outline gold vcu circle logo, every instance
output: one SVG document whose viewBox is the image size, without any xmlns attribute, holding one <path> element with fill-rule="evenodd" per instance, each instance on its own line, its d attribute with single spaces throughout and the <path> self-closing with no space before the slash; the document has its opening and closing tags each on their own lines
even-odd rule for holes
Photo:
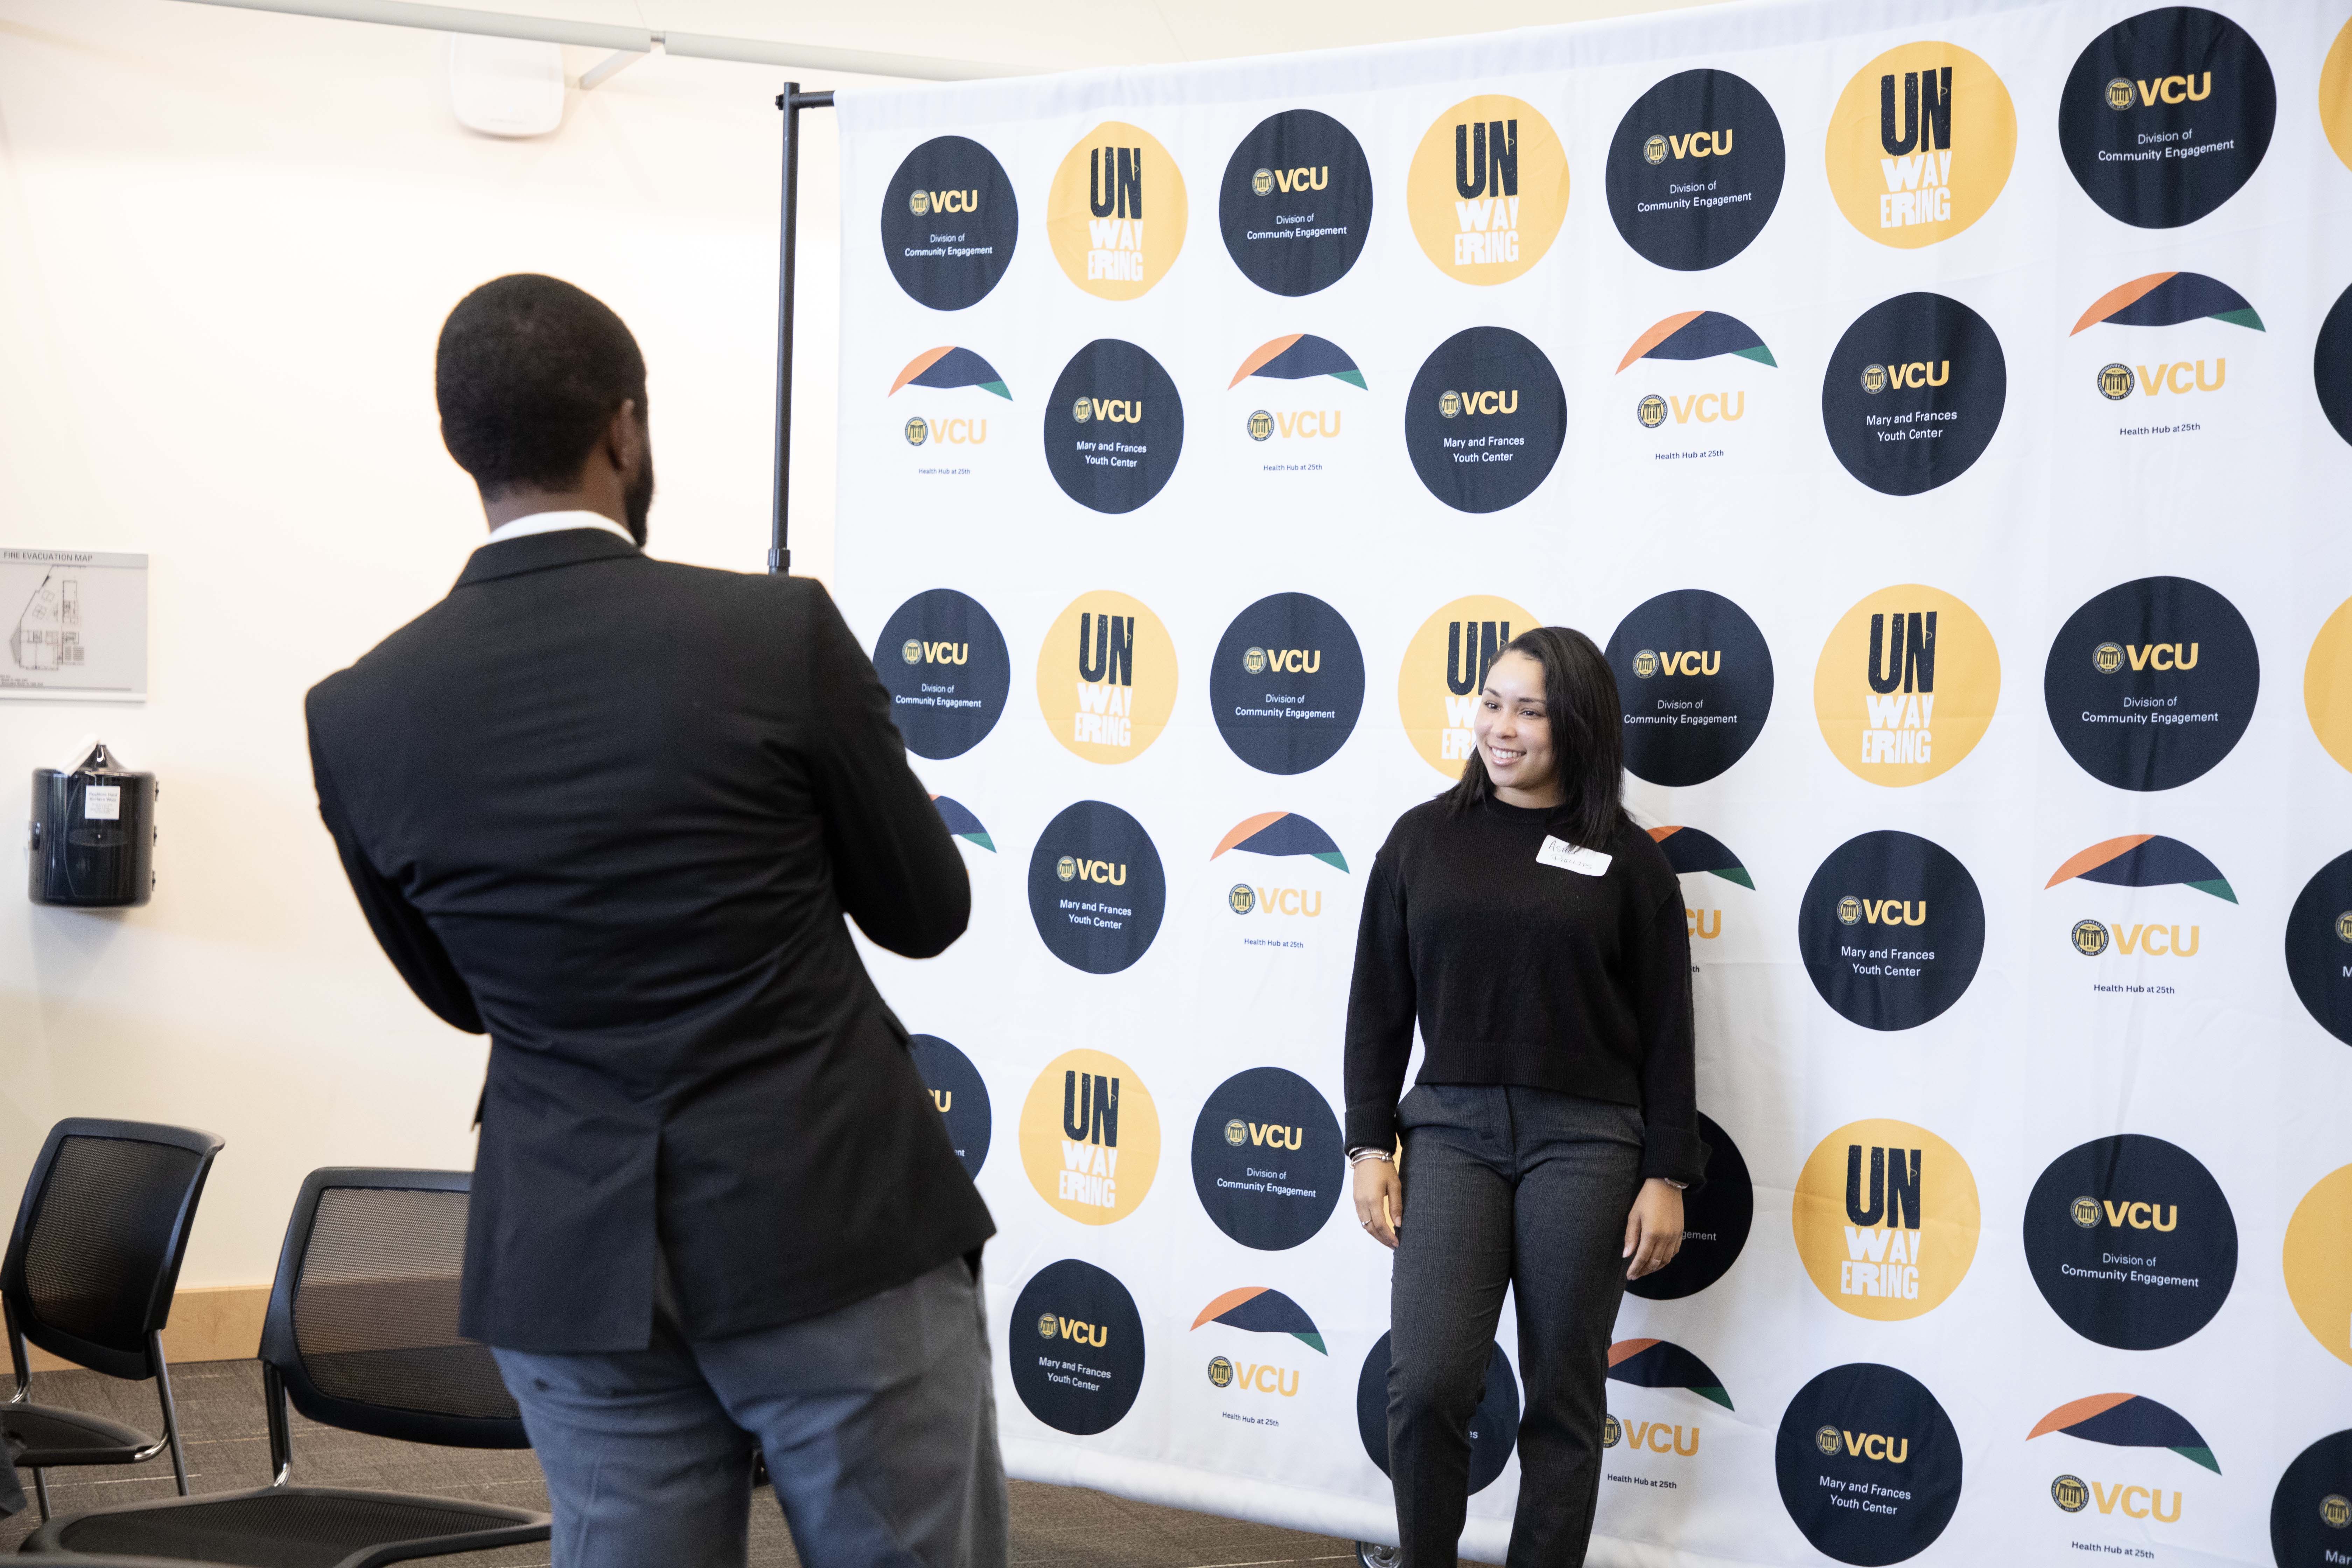
<svg viewBox="0 0 2352 1568">
<path fill-rule="evenodd" d="M 1662 426 L 1667 416 L 1668 405 L 1664 397 L 1654 393 L 1643 396 L 1637 405 L 1637 420 L 1645 428 L 1654 429 Z"/>
<path fill-rule="evenodd" d="M 2071 940 L 2075 951 L 2084 955 L 2095 957 L 2105 952 L 2110 944 L 2110 935 L 2106 927 L 2097 920 L 2086 919 L 2075 923 L 2072 930 Z"/>
<path fill-rule="evenodd" d="M 927 441 L 929 431 L 927 422 L 922 416 L 912 416 L 907 422 L 904 428 L 905 438 L 910 446 L 919 447 Z"/>
<path fill-rule="evenodd" d="M 1622 1439 L 1622 1426 L 1613 1414 L 1604 1415 L 1602 1432 L 1602 1444 L 1604 1447 L 1613 1447 L 1619 1445 Z"/>
<path fill-rule="evenodd" d="M 2110 363 L 2098 370 L 2096 381 L 2097 389 L 2103 396 L 2111 401 L 2117 401 L 2128 398 L 2137 387 L 2136 378 L 2131 366 L 2119 363 Z"/>
<path fill-rule="evenodd" d="M 912 214 L 917 216 L 927 216 L 930 209 L 931 203 L 929 191 L 918 189 L 910 194 L 908 200 L 909 208 Z"/>
<path fill-rule="evenodd" d="M 1229 890 L 1227 897 L 1228 907 L 1237 915 L 1246 915 L 1254 910 L 1257 897 L 1249 884 L 1235 884 Z"/>
<path fill-rule="evenodd" d="M 1059 858 L 1056 866 L 1056 875 L 1059 879 L 1066 882 L 1076 879 L 1077 866 L 1075 858 L 1068 856 Z"/>
<path fill-rule="evenodd" d="M 1226 1123 L 1223 1130 L 1223 1135 L 1229 1145 L 1237 1147 L 1244 1143 L 1248 1137 L 1248 1125 L 1244 1119 L 1233 1119 Z"/>
<path fill-rule="evenodd" d="M 1266 168 L 1259 168 L 1253 174 L 1251 182 L 1252 192 L 1260 196 L 1270 195 L 1274 191 L 1275 180 L 1272 171 Z"/>
<path fill-rule="evenodd" d="M 1051 1340 L 1056 1336 L 1058 1331 L 1057 1317 L 1054 1314 L 1049 1312 L 1040 1315 L 1037 1325 L 1037 1331 L 1042 1338 Z"/>
<path fill-rule="evenodd" d="M 2335 923 L 2335 930 L 2340 940 L 2352 944 L 2352 910 L 2339 914 Z"/>
<path fill-rule="evenodd" d="M 2071 1513 L 2080 1512 L 2089 1501 L 2089 1489 L 2081 1479 L 2070 1474 L 2064 1474 L 2054 1479 L 2051 1484 L 2050 1491 L 2053 1501 L 2063 1510 Z"/>
<path fill-rule="evenodd" d="M 1243 663 L 1245 670 L 1252 675 L 1263 674 L 1268 667 L 1268 658 L 1265 649 L 1259 647 L 1251 647 L 1243 655 Z"/>
<path fill-rule="evenodd" d="M 2070 1206 L 2070 1218 L 2082 1229 L 2095 1229 L 2101 1219 L 2101 1208 L 2097 1199 L 2086 1195 L 2076 1198 Z"/>
<path fill-rule="evenodd" d="M 1656 674 L 1659 665 L 1659 659 L 1654 650 L 1644 648 L 1638 651 L 1633 658 L 1632 668 L 1637 678 L 1645 680 L 1651 679 Z"/>
<path fill-rule="evenodd" d="M 1824 1425 L 1817 1429 L 1814 1438 L 1817 1449 L 1825 1456 L 1834 1457 L 1841 1450 L 1842 1441 L 1839 1429 L 1834 1425 Z"/>
<path fill-rule="evenodd" d="M 2130 110 L 2135 100 L 2135 85 L 2131 79 L 2118 77 L 2108 81 L 2103 92 L 2109 108 L 2119 112 Z"/>
<path fill-rule="evenodd" d="M 1439 401 L 1439 411 L 1443 418 L 1451 419 L 1458 416 L 1462 411 L 1463 404 L 1459 392 L 1448 389 L 1441 395 Z"/>
<path fill-rule="evenodd" d="M 2331 1529 L 2342 1530 L 2352 1526 L 2352 1500 L 2340 1494 L 2330 1494 L 2322 1500 L 2319 1510 L 2322 1521 Z"/>
<path fill-rule="evenodd" d="M 1643 155 L 1646 163 L 1654 165 L 1664 163 L 1668 152 L 1668 141 L 1663 134 L 1654 134 L 1643 143 Z"/>
<path fill-rule="evenodd" d="M 1073 409 L 1073 417 L 1077 423 L 1084 424 L 1089 421 L 1092 416 L 1092 402 L 1090 398 L 1082 396 L 1076 400 Z"/>
<path fill-rule="evenodd" d="M 2125 661 L 2125 650 L 2120 645 L 2108 640 L 2097 646 L 2093 652 L 2094 665 L 2099 673 L 2108 675 L 2117 673 L 2122 668 Z"/>
<path fill-rule="evenodd" d="M 1234 1380 L 1234 1368 L 1233 1363 L 1226 1357 L 1219 1355 L 1209 1361 L 1206 1371 L 1209 1382 L 1216 1388 L 1223 1389 L 1231 1385 Z"/>
<path fill-rule="evenodd" d="M 1884 364 L 1873 363 L 1864 367 L 1861 374 L 1861 384 L 1866 394 L 1875 395 L 1885 391 L 1888 384 L 1888 371 Z"/>
<path fill-rule="evenodd" d="M 1850 894 L 1841 898 L 1836 907 L 1837 917 L 1841 923 L 1851 925 L 1858 924 L 1862 918 L 1863 910 L 1862 903 L 1857 896 Z"/>
<path fill-rule="evenodd" d="M 1275 431 L 1275 420 L 1268 411 L 1261 409 L 1253 412 L 1248 417 L 1246 424 L 1247 432 L 1251 439 L 1257 442 L 1263 442 L 1268 439 Z"/>
<path fill-rule="evenodd" d="M 908 638 L 902 644 L 901 654 L 902 661 L 909 665 L 918 665 L 923 660 L 923 644 L 919 639 Z"/>
</svg>

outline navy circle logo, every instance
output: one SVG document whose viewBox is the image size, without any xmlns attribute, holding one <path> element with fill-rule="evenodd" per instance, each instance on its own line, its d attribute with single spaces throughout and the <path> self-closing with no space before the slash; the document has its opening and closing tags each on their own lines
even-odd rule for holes
<svg viewBox="0 0 2352 1568">
<path fill-rule="evenodd" d="M 2270 1535 L 2278 1568 L 2315 1568 L 2352 1555 L 2352 1429 L 2326 1436 L 2304 1449 L 2284 1472 L 2274 1490 L 2270 1518 Z"/>
<path fill-rule="evenodd" d="M 2290 910 L 2284 941 L 2285 962 L 2296 994 L 2314 1020 L 2341 1042 L 2352 1046 L 2352 850 L 2324 865 L 2306 883 Z"/>
<path fill-rule="evenodd" d="M 2210 215 L 2242 188 L 2262 163 L 2273 136 L 2276 110 L 2275 83 L 2263 50 L 2240 25 L 2210 9 L 2176 5 L 2142 12 L 2103 31 L 2080 53 L 2062 90 L 2058 124 L 2060 146 L 2069 169 L 2085 195 L 2111 217 L 2140 228 L 2174 228 Z"/>
<path fill-rule="evenodd" d="M 2226 597 L 2200 582 L 2161 575 L 2118 584 L 2091 598 L 2069 617 L 2052 644 L 2045 668 L 2045 704 L 2053 731 L 2069 754 L 2092 776 L 2114 787 L 2144 792 L 2172 789 L 2203 776 L 2229 754 L 2250 725 L 2260 689 L 2260 662 L 2254 637 L 2246 621 Z"/>
<path fill-rule="evenodd" d="M 977 1177 L 985 1163 L 993 1133 L 991 1102 L 985 1082 L 970 1058 L 951 1043 L 929 1034 L 909 1037 L 909 1054 L 941 1117 L 950 1142 L 968 1174 Z"/>
<path fill-rule="evenodd" d="M 1684 787 L 1716 778 L 1739 761 L 1756 742 L 1770 710 L 1775 678 L 1769 649 L 1755 622 L 1732 600 L 1706 590 L 1685 589 L 1656 595 L 1630 612 L 1611 635 L 1606 652 L 1621 700 L 1625 768 L 1648 783 Z"/>
<path fill-rule="evenodd" d="M 1775 210 L 1785 174 L 1785 148 L 1780 123 L 1769 102 L 1749 82 L 1729 71 L 1702 68 L 1679 72 L 1656 83 L 1627 110 L 1613 136 L 1606 165 L 1605 195 L 1611 216 L 1627 245 L 1655 265 L 1684 271 L 1711 268 L 1738 256 L 1761 232 Z"/>
<path fill-rule="evenodd" d="M 1224 243 L 1238 269 L 1255 285 L 1279 296 L 1300 297 L 1325 289 L 1348 273 L 1362 253 L 1374 205 L 1373 181 L 1358 139 L 1340 121 L 1316 110 L 1297 109 L 1275 114 L 1261 121 L 1235 146 L 1220 188 L 1219 216 Z"/>
<path fill-rule="evenodd" d="M 1776 1438 L 1775 1472 L 1780 1496 L 1790 1517 L 1816 1550 L 1841 1563 L 1875 1568 L 1909 1559 L 1932 1544 L 1948 1524 L 1961 1494 L 1964 1467 L 1960 1443 L 1948 1415 L 1926 1385 L 1895 1367 L 1865 1363 L 1832 1367 L 1805 1384 L 1785 1411 Z"/>
<path fill-rule="evenodd" d="M 1063 1259 L 1040 1269 L 1021 1290 L 1011 1315 L 1006 1359 L 1016 1393 L 1029 1412 L 1046 1426 L 1074 1436 L 1091 1436 L 1115 1426 L 1132 1409 L 1147 1364 L 1143 1327 L 1132 1296 L 1113 1274 L 1080 1259 Z"/>
<path fill-rule="evenodd" d="M 1957 857 L 1927 838 L 1897 830 L 1879 830 L 1851 838 L 1826 858 L 1810 883 L 1800 912 L 1798 935 L 1801 957 L 1818 994 L 1841 1016 L 1864 1027 L 1890 1032 L 1916 1027 L 1943 1015 L 1969 988 L 1982 957 L 1986 930 L 1983 902 L 1974 879 Z"/>
<path fill-rule="evenodd" d="M 2023 1245 L 2029 1270 L 2044 1299 L 2067 1327 L 2096 1343 L 2130 1352 L 2161 1349 L 2187 1340 L 2209 1323 L 2225 1303 L 2234 1280 L 2240 1246 L 2232 1211 L 2213 1176 L 2193 1155 L 2167 1141 L 2141 1134 L 2120 1134 L 2086 1142 L 2052 1161 L 2031 1190 L 2023 1220 Z"/>
<path fill-rule="evenodd" d="M 1122 515 L 1140 508 L 1161 492 L 1175 470 L 1184 441 L 1184 414 L 1175 384 L 1155 358 L 1137 345 L 1114 339 L 1097 339 L 1077 351 L 1055 382 L 1042 422 L 1045 458 L 1055 482 L 1069 498 L 1094 511 Z"/>
<path fill-rule="evenodd" d="M 1260 771 L 1285 775 L 1307 772 L 1329 760 L 1348 741 L 1361 713 L 1367 679 L 1360 647 L 1347 620 L 1324 601 L 1304 593 L 1280 593 L 1260 599 L 1234 618 L 1220 641 L 1211 670 L 1210 700 L 1217 731 L 1237 757 Z"/>
<path fill-rule="evenodd" d="M 992 615 L 973 598 L 951 588 L 936 588 L 915 595 L 893 612 L 876 642 L 871 659 L 891 700 L 891 716 L 911 751 L 926 759 L 946 759 L 969 752 L 990 733 L 1003 715 L 1010 684 L 1009 649 Z"/>
<path fill-rule="evenodd" d="M 1163 867 L 1150 837 L 1137 820 L 1118 807 L 1098 801 L 1079 801 L 1055 816 L 1037 840 L 1029 867 L 1028 891 L 1033 918 L 1044 943 L 1063 962 L 1090 973 L 1106 974 L 1125 971 L 1141 958 L 1155 938 L 1164 914 L 1166 892 Z"/>
<path fill-rule="evenodd" d="M 1937 293 L 1915 292 L 1890 298 L 1862 313 L 1846 331 L 1831 356 L 1822 384 L 1822 407 L 1825 430 L 1832 451 L 1853 478 L 1879 493 L 1902 497 L 1923 493 L 1958 479 L 1983 455 L 2000 424 L 2006 399 L 2006 363 L 1998 337 L 1985 319 L 1965 304 Z"/>
<path fill-rule="evenodd" d="M 982 300 L 1002 279 L 1012 259 L 1018 236 L 1018 208 L 1011 182 L 993 154 L 981 143 L 961 136 L 941 136 L 924 142 L 907 154 L 886 187 L 880 213 L 880 237 L 886 264 L 901 288 L 918 302 L 937 310 L 961 310 Z"/>
<path fill-rule="evenodd" d="M 1685 1194 L 1683 1245 L 1666 1267 L 1626 1285 L 1627 1293 L 1648 1300 L 1679 1300 L 1700 1292 L 1724 1277 L 1741 1254 L 1752 1226 L 1754 1205 L 1752 1182 L 1742 1153 L 1723 1127 L 1702 1112 L 1698 1117 L 1699 1132 L 1710 1150 L 1703 1185 Z"/>
<path fill-rule="evenodd" d="M 1547 357 L 1528 339 L 1505 327 L 1467 328 L 1444 341 L 1425 359 L 1408 394 L 1404 426 L 1407 449 L 1416 472 L 1432 495 L 1456 510 L 1478 514 L 1501 510 L 1528 498 L 1549 476 L 1564 444 L 1566 407 L 1562 384 Z"/>
<path fill-rule="evenodd" d="M 1298 1246 L 1320 1231 L 1337 1205 L 1348 1174 L 1341 1129 L 1328 1101 L 1306 1079 L 1283 1068 L 1260 1066 L 1227 1079 L 1208 1097 L 1196 1121 L 1192 1152 L 1193 1180 L 1202 1207 L 1223 1234 L 1244 1246 L 1262 1250 L 1282 1250 Z"/>
</svg>

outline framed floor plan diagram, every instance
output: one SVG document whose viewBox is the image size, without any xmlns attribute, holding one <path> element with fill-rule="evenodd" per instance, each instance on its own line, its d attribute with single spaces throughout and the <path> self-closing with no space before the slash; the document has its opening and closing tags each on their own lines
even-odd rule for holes
<svg viewBox="0 0 2352 1568">
<path fill-rule="evenodd" d="M 146 695 L 147 558 L 146 554 L 0 548 L 0 633 L 5 633 L 5 653 L 0 655 L 0 697 L 143 700 Z"/>
</svg>

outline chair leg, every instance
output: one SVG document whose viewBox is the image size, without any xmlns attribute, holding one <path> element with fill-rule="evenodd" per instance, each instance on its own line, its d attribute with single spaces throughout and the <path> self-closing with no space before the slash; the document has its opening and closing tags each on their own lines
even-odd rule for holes
<svg viewBox="0 0 2352 1568">
<path fill-rule="evenodd" d="M 41 1519 L 45 1523 L 51 1517 L 51 1506 L 47 1486 L 45 1470 L 36 1468 L 33 1472 L 38 1510 Z"/>
<path fill-rule="evenodd" d="M 154 1367 L 165 1435 L 169 1447 L 179 1496 L 189 1496 L 188 1477 L 168 1367 L 158 1333 L 150 1335 L 151 1355 Z"/>
</svg>

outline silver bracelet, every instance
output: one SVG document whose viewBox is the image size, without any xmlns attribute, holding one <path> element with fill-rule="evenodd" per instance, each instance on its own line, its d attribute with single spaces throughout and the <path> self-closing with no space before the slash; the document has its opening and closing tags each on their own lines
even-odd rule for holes
<svg viewBox="0 0 2352 1568">
<path fill-rule="evenodd" d="M 1369 1161 L 1392 1162 L 1392 1154 L 1388 1151 L 1368 1148 L 1360 1148 L 1349 1152 L 1349 1162 L 1351 1166 Z"/>
</svg>

